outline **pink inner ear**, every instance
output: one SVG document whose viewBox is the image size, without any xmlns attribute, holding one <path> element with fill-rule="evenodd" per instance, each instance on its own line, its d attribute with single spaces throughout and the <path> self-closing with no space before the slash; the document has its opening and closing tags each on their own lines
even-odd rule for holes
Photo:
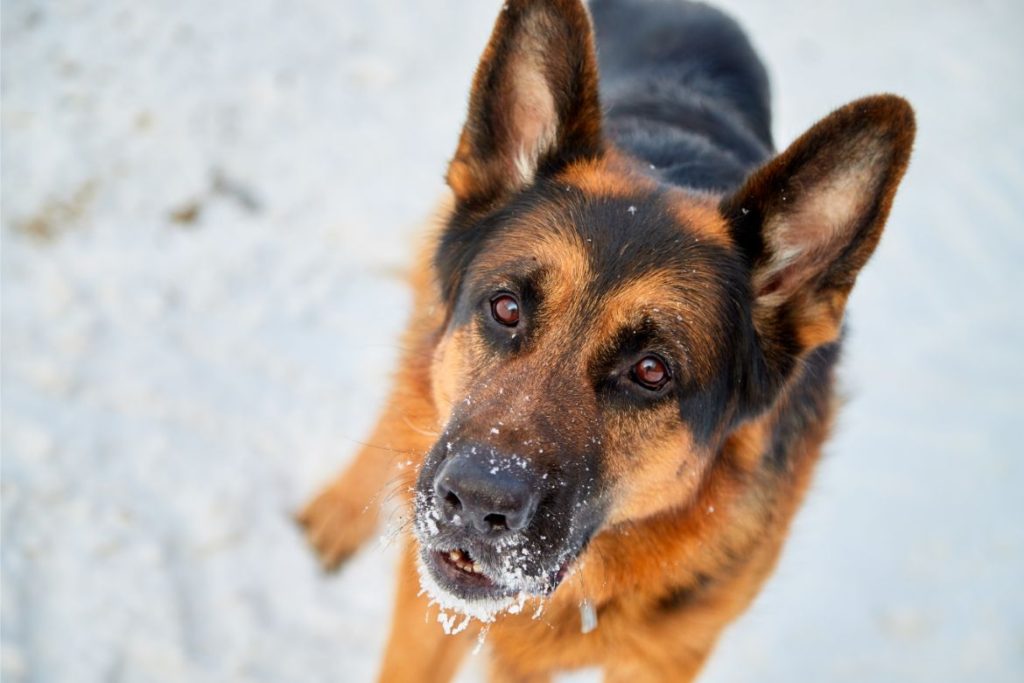
<svg viewBox="0 0 1024 683">
<path fill-rule="evenodd" d="M 542 64 L 539 57 L 530 50 L 515 60 L 512 66 L 512 105 L 510 109 L 511 137 L 514 170 L 519 182 L 524 185 L 532 182 L 541 156 L 552 148 L 556 141 L 557 133 L 557 116 L 553 97 L 541 70 Z"/>
<path fill-rule="evenodd" d="M 783 203 L 764 225 L 765 238 L 771 257 L 755 278 L 755 290 L 758 296 L 784 300 L 829 269 L 854 237 L 864 212 L 868 210 L 879 181 L 877 159 L 869 156 L 858 164 L 845 166 L 803 188 L 792 198 L 783 197 Z"/>
<path fill-rule="evenodd" d="M 756 293 L 757 296 L 761 297 L 770 296 L 782 288 L 785 272 L 783 271 L 765 282 L 761 285 Z"/>
<path fill-rule="evenodd" d="M 556 144 L 558 129 L 558 119 L 553 95 L 545 71 L 545 55 L 548 50 L 552 27 L 546 25 L 546 16 L 540 12 L 534 12 L 524 19 L 518 47 L 508 65 L 506 74 L 509 82 L 507 109 L 508 122 L 507 129 L 508 138 L 504 142 L 506 155 L 513 165 L 512 170 L 520 186 L 532 182 L 541 157 Z"/>
</svg>

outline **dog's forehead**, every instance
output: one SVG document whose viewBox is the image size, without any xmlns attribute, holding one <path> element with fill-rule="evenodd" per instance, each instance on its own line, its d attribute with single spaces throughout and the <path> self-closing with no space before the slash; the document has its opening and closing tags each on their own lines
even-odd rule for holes
<svg viewBox="0 0 1024 683">
<path fill-rule="evenodd" d="M 689 196 L 680 189 L 649 186 L 612 185 L 606 176 L 599 181 L 593 175 L 583 183 L 571 183 L 562 177 L 526 197 L 506 213 L 502 228 L 494 232 L 485 250 L 489 257 L 479 264 L 474 279 L 491 280 L 505 276 L 538 279 L 544 287 L 544 297 L 553 303 L 564 299 L 565 304 L 584 295 L 588 301 L 601 301 L 612 309 L 636 307 L 636 303 L 689 306 L 705 303 L 717 293 L 714 284 L 735 258 L 724 221 L 710 198 Z"/>
</svg>

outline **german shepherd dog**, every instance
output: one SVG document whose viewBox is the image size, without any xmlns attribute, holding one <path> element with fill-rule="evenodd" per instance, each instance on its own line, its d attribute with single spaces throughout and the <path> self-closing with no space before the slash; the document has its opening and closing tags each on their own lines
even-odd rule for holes
<svg viewBox="0 0 1024 683">
<path fill-rule="evenodd" d="M 334 568 L 375 532 L 381 491 L 396 479 L 408 513 L 392 629 L 381 675 L 383 681 L 446 681 L 468 648 L 486 636 L 491 681 L 547 681 L 555 671 L 600 666 L 611 681 L 689 681 L 695 677 L 725 626 L 746 608 L 772 569 L 829 433 L 836 405 L 834 384 L 847 296 L 877 244 L 910 154 L 916 124 L 908 102 L 889 94 L 861 99 L 832 112 L 777 156 L 772 149 L 767 73 L 736 23 L 712 8 L 679 0 L 592 0 L 589 10 L 578 0 L 509 0 L 502 10 L 473 80 L 466 123 L 446 175 L 450 194 L 413 277 L 415 300 L 394 390 L 370 441 L 347 470 L 300 513 L 299 519 L 325 567 Z"/>
</svg>

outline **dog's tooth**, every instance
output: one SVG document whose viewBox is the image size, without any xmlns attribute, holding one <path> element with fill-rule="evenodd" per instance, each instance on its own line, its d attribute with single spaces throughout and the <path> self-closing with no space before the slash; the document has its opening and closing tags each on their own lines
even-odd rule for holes
<svg viewBox="0 0 1024 683">
<path fill-rule="evenodd" d="M 459 562 L 460 560 L 460 555 L 459 551 L 455 550 L 451 551 L 450 551 L 449 555 L 450 559 L 454 562 Z"/>
</svg>

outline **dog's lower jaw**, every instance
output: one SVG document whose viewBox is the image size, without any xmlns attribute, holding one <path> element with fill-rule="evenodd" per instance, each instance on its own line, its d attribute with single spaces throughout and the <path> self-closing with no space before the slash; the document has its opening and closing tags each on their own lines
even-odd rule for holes
<svg viewBox="0 0 1024 683">
<path fill-rule="evenodd" d="M 435 605 L 441 610 L 437 619 L 447 633 L 456 633 L 464 629 L 472 618 L 488 625 L 501 616 L 519 614 L 529 606 L 535 619 L 544 611 L 544 607 L 567 577 L 576 571 L 576 555 L 563 560 L 558 567 L 546 572 L 540 577 L 528 577 L 518 574 L 514 581 L 507 575 L 503 584 L 489 576 L 467 556 L 463 560 L 464 551 L 439 551 L 417 539 L 416 566 L 422 595 L 426 595 L 431 605 Z M 462 577 L 476 583 L 469 589 L 479 594 L 459 595 L 443 585 L 454 577 L 443 577 L 455 571 L 467 572 L 468 576 Z M 476 571 L 468 569 L 471 563 Z M 461 621 L 457 620 L 459 615 L 465 618 Z M 447 559 L 453 554 L 456 559 Z"/>
<path fill-rule="evenodd" d="M 430 599 L 431 604 L 436 604 L 442 614 L 449 611 L 464 615 L 468 620 L 455 628 L 460 631 L 470 618 L 485 623 L 491 623 L 501 614 L 507 612 L 518 612 L 527 598 L 526 593 L 521 591 L 505 595 L 483 596 L 478 598 L 468 597 L 461 597 L 442 587 L 429 564 L 432 560 L 428 557 L 433 551 L 422 547 L 417 557 L 417 569 L 422 593 Z M 439 615 L 439 620 L 445 628 L 446 632 L 452 632 L 451 623 Z"/>
</svg>

